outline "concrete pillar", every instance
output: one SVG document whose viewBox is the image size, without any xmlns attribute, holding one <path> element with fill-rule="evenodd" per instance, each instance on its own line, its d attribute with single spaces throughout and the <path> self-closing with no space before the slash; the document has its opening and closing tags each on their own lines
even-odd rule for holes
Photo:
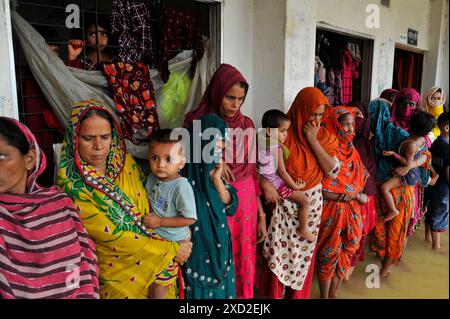
<svg viewBox="0 0 450 319">
<path fill-rule="evenodd" d="M 0 0 L 0 68 L 1 72 L 0 79 L 0 115 L 12 117 L 18 119 L 18 110 L 15 69 L 14 68 L 14 57 L 12 37 L 9 0 Z"/>
<path fill-rule="evenodd" d="M 317 5 L 316 1 L 304 0 L 286 0 L 286 24 L 285 45 L 284 94 L 283 103 L 286 111 L 289 108 L 298 93 L 302 88 L 314 85 L 315 44 L 317 12 Z"/>
</svg>

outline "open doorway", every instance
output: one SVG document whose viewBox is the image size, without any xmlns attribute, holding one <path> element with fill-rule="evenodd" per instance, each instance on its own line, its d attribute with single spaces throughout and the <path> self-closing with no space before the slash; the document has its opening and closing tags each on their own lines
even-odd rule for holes
<svg viewBox="0 0 450 319">
<path fill-rule="evenodd" d="M 421 88 L 422 81 L 423 61 L 423 52 L 417 52 L 404 49 L 405 48 L 395 47 L 394 68 L 392 86 L 395 89 L 399 90 L 405 88 L 413 88 L 420 92 Z"/>
</svg>

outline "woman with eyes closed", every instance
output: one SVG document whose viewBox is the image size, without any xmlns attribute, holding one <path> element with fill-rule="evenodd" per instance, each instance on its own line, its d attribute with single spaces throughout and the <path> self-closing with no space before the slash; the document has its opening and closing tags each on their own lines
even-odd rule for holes
<svg viewBox="0 0 450 319">
<path fill-rule="evenodd" d="M 152 283 L 164 282 L 167 278 L 167 268 L 174 260 L 181 264 L 185 263 L 191 252 L 192 242 L 177 243 L 162 239 L 153 229 L 147 229 L 142 222 L 142 217 L 150 211 L 144 183 L 145 179 L 139 167 L 131 156 L 127 153 L 122 132 L 118 124 L 104 106 L 98 102 L 90 100 L 77 103 L 74 107 L 64 140 L 58 174 L 57 185 L 72 198 L 88 233 L 97 246 L 97 254 L 100 271 L 100 298 L 120 299 L 125 298 L 142 299 L 149 298 L 149 288 Z M 168 298 L 173 298 L 176 293 L 174 288 L 168 292 Z"/>
</svg>

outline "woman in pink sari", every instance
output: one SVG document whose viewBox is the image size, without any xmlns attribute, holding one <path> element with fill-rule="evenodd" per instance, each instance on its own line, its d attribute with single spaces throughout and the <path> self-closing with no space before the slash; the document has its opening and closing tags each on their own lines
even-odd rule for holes
<svg viewBox="0 0 450 319">
<path fill-rule="evenodd" d="M 214 74 L 207 88 L 197 109 L 186 115 L 184 124 L 185 128 L 193 121 L 208 113 L 214 113 L 222 117 L 231 130 L 232 142 L 227 146 L 224 157 L 224 171 L 223 178 L 238 190 L 238 206 L 236 214 L 228 219 L 228 224 L 231 232 L 232 244 L 235 265 L 236 283 L 236 294 L 238 299 L 246 299 L 253 298 L 255 282 L 256 264 L 256 244 L 264 240 L 266 231 L 265 214 L 259 197 L 261 193 L 256 172 L 256 146 L 254 126 L 252 120 L 241 113 L 240 109 L 245 99 L 249 85 L 240 72 L 232 66 L 227 64 L 222 64 Z"/>
<path fill-rule="evenodd" d="M 46 164 L 45 155 L 39 147 L 34 136 L 26 126 L 12 118 L 0 117 L 0 299 L 24 299 L 99 298 L 99 271 L 94 243 L 90 239 L 70 198 L 55 187 L 43 188 L 36 183 L 37 178 L 44 172 Z"/>
</svg>

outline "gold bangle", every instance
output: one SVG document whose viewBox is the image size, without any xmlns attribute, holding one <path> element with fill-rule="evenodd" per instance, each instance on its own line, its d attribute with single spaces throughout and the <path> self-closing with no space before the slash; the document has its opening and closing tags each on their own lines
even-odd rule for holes
<svg viewBox="0 0 450 319">
<path fill-rule="evenodd" d="M 225 190 L 219 193 L 220 194 L 224 194 L 229 191 L 228 190 L 227 188 L 226 188 Z"/>
<path fill-rule="evenodd" d="M 319 157 L 320 159 L 326 156 L 327 155 L 329 155 L 325 152 L 323 152 L 323 154 Z"/>
</svg>

